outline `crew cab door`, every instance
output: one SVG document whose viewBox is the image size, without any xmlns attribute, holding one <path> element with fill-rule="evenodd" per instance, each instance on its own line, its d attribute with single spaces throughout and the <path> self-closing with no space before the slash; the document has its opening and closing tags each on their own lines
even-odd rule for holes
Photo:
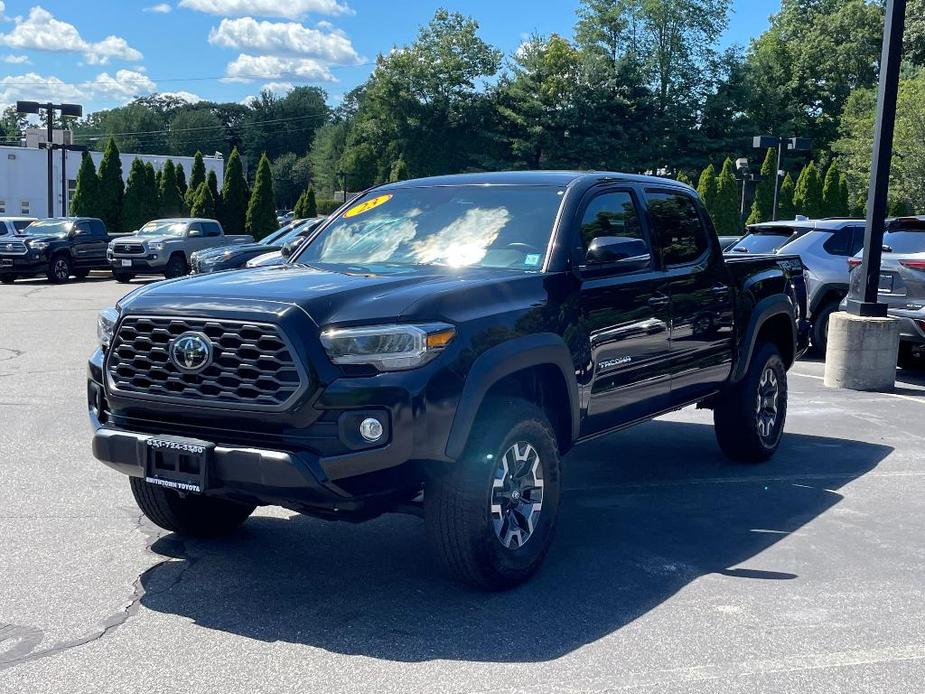
<svg viewBox="0 0 925 694">
<path fill-rule="evenodd" d="M 573 257 L 581 279 L 576 341 L 581 342 L 583 367 L 579 375 L 585 416 L 582 422 L 581 435 L 588 435 L 654 414 L 664 408 L 669 396 L 669 298 L 665 275 L 659 268 L 648 231 L 644 225 L 637 193 L 631 188 L 614 187 L 592 191 L 583 203 L 572 241 Z"/>
<path fill-rule="evenodd" d="M 71 231 L 70 241 L 74 268 L 92 268 L 104 266 L 107 243 L 105 234 L 96 230 L 90 220 L 83 220 L 76 223 Z"/>
<path fill-rule="evenodd" d="M 202 224 L 198 222 L 193 222 L 189 224 L 187 231 L 187 241 L 186 245 L 187 257 L 193 252 L 212 246 L 212 242 L 207 236 Z"/>
<path fill-rule="evenodd" d="M 694 197 L 676 189 L 647 188 L 645 192 L 647 216 L 661 251 L 671 302 L 670 336 L 671 344 L 671 397 L 673 404 L 684 403 L 718 389 L 731 373 L 734 341 L 734 300 L 731 277 L 724 263 L 716 234 L 706 212 Z"/>
</svg>

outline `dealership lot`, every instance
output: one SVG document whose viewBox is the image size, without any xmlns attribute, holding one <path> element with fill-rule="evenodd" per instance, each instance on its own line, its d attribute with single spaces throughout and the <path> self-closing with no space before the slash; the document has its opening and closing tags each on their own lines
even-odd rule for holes
<svg viewBox="0 0 925 694">
<path fill-rule="evenodd" d="M 894 394 L 862 394 L 823 388 L 821 363 L 799 362 L 791 375 L 788 435 L 776 460 L 753 468 L 724 462 L 714 442 L 709 413 L 689 409 L 576 449 L 566 460 L 567 487 L 558 539 L 540 575 L 511 593 L 482 595 L 444 579 L 425 551 L 423 525 L 413 517 L 389 516 L 358 526 L 307 519 L 276 508 L 259 510 L 237 535 L 217 542 L 184 541 L 143 521 L 123 477 L 92 460 L 84 394 L 86 358 L 94 346 L 96 313 L 127 290 L 102 276 L 58 287 L 36 279 L 0 289 L 0 691 L 138 692 L 147 691 L 551 692 L 598 691 L 914 691 L 925 678 L 925 461 L 925 378 L 902 374 Z"/>
</svg>

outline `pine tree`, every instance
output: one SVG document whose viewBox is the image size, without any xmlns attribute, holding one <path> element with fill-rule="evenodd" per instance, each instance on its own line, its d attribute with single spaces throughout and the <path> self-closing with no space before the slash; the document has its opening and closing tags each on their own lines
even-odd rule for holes
<svg viewBox="0 0 925 694">
<path fill-rule="evenodd" d="M 75 216 L 87 216 L 94 217 L 98 216 L 99 194 L 99 181 L 95 166 L 89 152 L 85 151 L 82 154 L 81 163 L 76 181 L 76 190 L 70 202 L 70 213 Z"/>
<path fill-rule="evenodd" d="M 316 196 L 313 186 L 310 185 L 306 194 L 305 213 L 305 218 L 313 218 L 318 216 Z"/>
<path fill-rule="evenodd" d="M 795 184 L 789 171 L 785 176 L 779 191 L 779 211 L 778 218 L 782 220 L 794 220 L 796 215 L 796 210 L 794 206 L 794 200 Z"/>
<path fill-rule="evenodd" d="M 300 195 L 293 209 L 293 214 L 295 219 L 301 219 L 305 218 L 305 211 L 307 203 L 307 191 L 303 191 Z"/>
<path fill-rule="evenodd" d="M 184 211 L 184 202 L 177 186 L 175 164 L 168 158 L 163 167 L 161 173 L 161 179 L 159 192 L 160 206 L 159 216 L 163 218 L 180 217 Z"/>
<path fill-rule="evenodd" d="M 711 162 L 701 173 L 698 182 L 697 191 L 711 216 L 712 217 L 715 206 L 717 191 L 717 181 L 715 169 Z"/>
<path fill-rule="evenodd" d="M 190 214 L 193 217 L 210 219 L 215 218 L 215 201 L 207 182 L 203 181 L 200 185 L 194 199 Z"/>
<path fill-rule="evenodd" d="M 268 158 L 264 152 L 259 162 L 254 186 L 247 209 L 246 218 L 246 233 L 253 235 L 257 241 L 278 228 L 275 210 L 275 196 L 273 190 L 272 170 Z"/>
<path fill-rule="evenodd" d="M 814 162 L 810 161 L 803 169 L 796 183 L 794 197 L 794 205 L 798 214 L 802 214 L 812 219 L 817 219 L 821 217 L 823 204 L 822 197 L 822 183 Z"/>
<path fill-rule="evenodd" d="M 110 138 L 105 148 L 99 169 L 99 216 L 103 221 L 109 231 L 121 231 L 121 217 L 124 193 L 121 161 L 118 148 L 113 138 Z"/>
<path fill-rule="evenodd" d="M 720 235 L 737 235 L 740 228 L 740 203 L 739 190 L 734 173 L 734 165 L 731 159 L 727 158 L 724 162 L 722 170 L 717 179 L 717 189 L 715 209 L 711 215 L 715 225 Z"/>
<path fill-rule="evenodd" d="M 147 206 L 146 174 L 145 165 L 136 157 L 131 165 L 123 203 L 122 220 L 125 229 L 131 231 L 138 230 L 148 219 L 146 218 Z"/>
<path fill-rule="evenodd" d="M 760 170 L 761 179 L 756 188 L 754 200 L 747 221 L 748 225 L 768 221 L 773 218 L 774 187 L 777 181 L 776 177 L 777 153 L 776 148 L 769 148 Z"/>
<path fill-rule="evenodd" d="M 824 217 L 835 217 L 842 216 L 840 201 L 840 175 L 835 161 L 833 159 L 825 173 L 822 195 L 822 212 Z"/>
<path fill-rule="evenodd" d="M 199 186 L 206 181 L 206 172 L 202 153 L 197 151 L 194 158 L 188 187 L 184 192 L 184 200 L 188 209 L 191 209 L 198 194 Z"/>
<path fill-rule="evenodd" d="M 217 176 L 213 170 L 209 170 L 206 180 L 207 185 L 213 198 L 214 204 L 214 219 L 220 219 L 222 215 L 222 201 L 221 194 L 218 188 Z"/>
<path fill-rule="evenodd" d="M 177 163 L 175 168 L 176 170 L 177 187 L 185 201 L 189 186 L 186 179 L 185 172 L 181 163 Z"/>
<path fill-rule="evenodd" d="M 400 158 L 392 164 L 389 180 L 391 182 L 397 182 L 409 179 L 408 167 L 403 158 Z"/>
<path fill-rule="evenodd" d="M 145 198 L 144 217 L 146 222 L 158 217 L 160 208 L 158 184 L 158 176 L 151 161 L 145 164 Z"/>
<path fill-rule="evenodd" d="M 244 233 L 248 205 L 249 193 L 246 180 L 244 176 L 243 167 L 237 148 L 234 148 L 226 164 L 221 195 L 221 214 L 220 221 L 226 232 L 232 234 Z"/>
<path fill-rule="evenodd" d="M 842 216 L 851 216 L 850 201 L 850 197 L 847 178 L 845 174 L 841 174 L 839 177 L 839 181 L 838 214 Z"/>
</svg>

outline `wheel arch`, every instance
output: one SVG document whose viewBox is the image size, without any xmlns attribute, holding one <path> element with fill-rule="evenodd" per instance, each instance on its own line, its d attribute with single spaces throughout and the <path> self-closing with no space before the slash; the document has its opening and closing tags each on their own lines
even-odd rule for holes
<svg viewBox="0 0 925 694">
<path fill-rule="evenodd" d="M 766 297 L 756 305 L 752 313 L 740 343 L 739 355 L 732 377 L 732 382 L 737 382 L 744 378 L 757 346 L 764 342 L 770 342 L 778 347 L 787 369 L 794 363 L 797 353 L 797 332 L 794 323 L 794 306 L 786 296 Z"/>
<path fill-rule="evenodd" d="M 849 288 L 848 283 L 825 283 L 817 289 L 809 306 L 809 318 L 812 320 L 820 309 L 834 302 L 837 304 L 847 295 Z"/>
<path fill-rule="evenodd" d="M 471 430 L 484 403 L 496 396 L 520 397 L 532 402 L 544 410 L 554 429 L 561 453 L 568 450 L 579 434 L 579 396 L 572 357 L 562 338 L 554 333 L 541 333 L 513 339 L 491 348 L 477 358 L 470 369 L 465 382 L 447 442 L 446 453 L 451 460 L 459 459 L 464 452 Z"/>
</svg>

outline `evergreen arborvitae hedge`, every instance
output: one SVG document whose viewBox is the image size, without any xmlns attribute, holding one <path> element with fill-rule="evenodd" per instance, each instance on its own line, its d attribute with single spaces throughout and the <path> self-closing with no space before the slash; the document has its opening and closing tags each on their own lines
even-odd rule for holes
<svg viewBox="0 0 925 694">
<path fill-rule="evenodd" d="M 715 205 L 711 216 L 720 235 L 735 235 L 739 233 L 740 225 L 740 200 L 739 189 L 734 172 L 734 165 L 731 159 L 727 158 L 724 162 L 722 170 L 717 179 L 717 189 Z"/>
<path fill-rule="evenodd" d="M 185 172 L 181 163 L 177 163 L 175 167 L 176 172 L 177 186 L 178 189 L 182 198 L 186 201 L 186 197 L 189 190 L 189 186 L 186 180 Z M 188 212 L 189 205 L 186 210 Z"/>
<path fill-rule="evenodd" d="M 822 215 L 828 217 L 836 217 L 845 215 L 848 211 L 842 211 L 840 201 L 840 173 L 834 160 L 833 160 L 826 171 L 824 178 L 822 194 Z"/>
<path fill-rule="evenodd" d="M 777 153 L 776 148 L 768 148 L 760 172 L 761 179 L 756 188 L 754 200 L 747 221 L 748 225 L 763 222 L 773 220 L 773 207 L 774 187 L 776 180 Z"/>
<path fill-rule="evenodd" d="M 121 161 L 118 148 L 113 138 L 110 138 L 105 148 L 99 169 L 99 196 L 98 215 L 103 221 L 110 232 L 116 232 L 121 230 L 121 217 L 124 193 Z"/>
<path fill-rule="evenodd" d="M 697 187 L 697 191 L 711 216 L 712 217 L 716 199 L 717 189 L 717 182 L 715 169 L 712 162 L 701 172 Z"/>
<path fill-rule="evenodd" d="M 226 233 L 231 234 L 244 234 L 246 223 L 246 214 L 248 207 L 249 193 L 246 180 L 244 176 L 243 167 L 237 148 L 232 151 L 225 168 L 224 180 L 221 192 L 220 221 Z"/>
<path fill-rule="evenodd" d="M 145 165 L 136 157 L 131 166 L 123 202 L 122 217 L 123 226 L 126 231 L 136 231 L 146 222 L 150 220 L 146 217 L 148 210 L 146 174 Z"/>
<path fill-rule="evenodd" d="M 307 201 L 307 191 L 303 191 L 299 197 L 293 209 L 293 214 L 295 219 L 301 219 L 305 218 L 305 212 Z"/>
<path fill-rule="evenodd" d="M 271 167 L 265 152 L 261 157 L 258 167 L 254 186 L 247 209 L 246 220 L 246 233 L 251 234 L 257 241 L 278 228 L 275 207 L 275 199 Z"/>
<path fill-rule="evenodd" d="M 144 215 L 146 222 L 158 217 L 160 208 L 158 184 L 158 176 L 152 163 L 148 161 L 145 165 L 145 200 Z"/>
<path fill-rule="evenodd" d="M 810 161 L 803 169 L 796 183 L 794 197 L 794 205 L 798 214 L 802 214 L 812 219 L 817 219 L 823 216 L 822 183 L 815 163 Z"/>
<path fill-rule="evenodd" d="M 161 171 L 161 177 L 159 193 L 160 204 L 159 217 L 164 218 L 179 217 L 184 214 L 184 202 L 177 186 L 175 165 L 169 158 L 165 163 Z"/>
<path fill-rule="evenodd" d="M 198 193 L 199 186 L 206 181 L 206 172 L 202 153 L 197 151 L 195 155 L 188 186 L 184 192 L 184 200 L 187 208 L 191 210 Z"/>
<path fill-rule="evenodd" d="M 216 217 L 215 200 L 209 187 L 207 182 L 203 181 L 200 185 L 196 193 L 190 213 L 192 217 L 206 218 L 211 219 Z"/>
<path fill-rule="evenodd" d="M 794 206 L 794 200 L 795 184 L 789 171 L 785 176 L 779 191 L 779 213 L 778 218 L 782 220 L 794 220 L 796 215 L 796 210 Z"/>
<path fill-rule="evenodd" d="M 318 216 L 318 207 L 315 192 L 313 186 L 310 186 L 306 194 L 305 217 L 308 218 L 313 218 Z"/>
<path fill-rule="evenodd" d="M 70 214 L 77 216 L 87 216 L 94 217 L 98 216 L 99 194 L 99 181 L 95 166 L 89 152 L 85 151 L 82 154 L 81 163 L 76 181 L 76 190 L 70 202 Z"/>
</svg>

